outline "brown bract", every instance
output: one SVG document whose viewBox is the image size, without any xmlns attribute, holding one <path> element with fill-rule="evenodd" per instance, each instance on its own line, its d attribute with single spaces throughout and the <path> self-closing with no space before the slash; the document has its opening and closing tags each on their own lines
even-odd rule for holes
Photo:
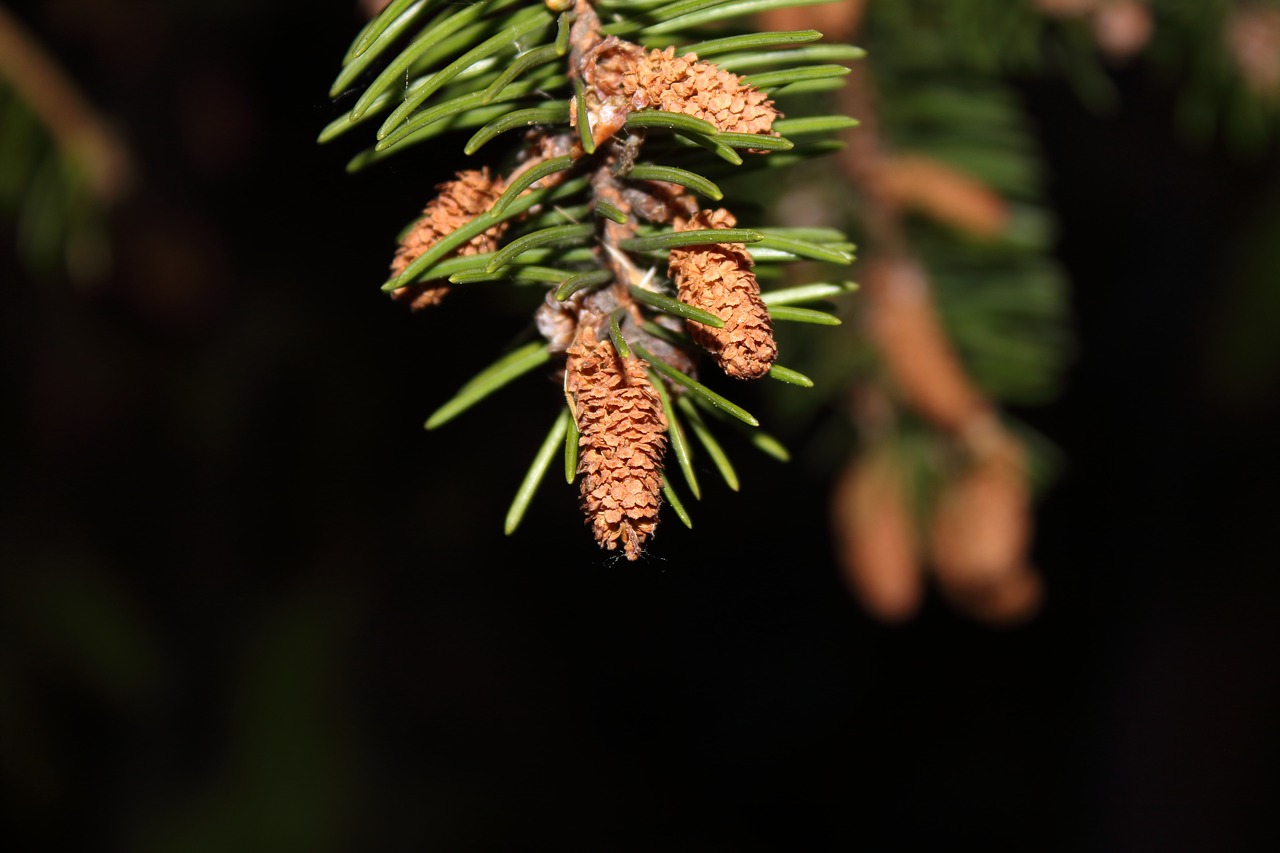
<svg viewBox="0 0 1280 853">
<path fill-rule="evenodd" d="M 1155 23 L 1152 11 L 1145 0 L 1111 0 L 1099 7 L 1092 18 L 1095 41 L 1106 55 L 1117 60 L 1129 59 L 1144 49 L 1152 37 Z"/>
<path fill-rule="evenodd" d="M 761 298 L 751 256 L 741 244 L 718 243 L 672 249 L 669 256 L 669 275 L 676 284 L 680 301 L 709 312 L 724 322 L 724 328 L 717 329 L 695 322 L 689 322 L 690 334 L 698 345 L 709 351 L 726 374 L 739 379 L 757 379 L 767 374 L 778 353 L 768 312 Z M 701 211 L 690 219 L 676 218 L 676 231 L 734 227 L 736 220 L 726 209 Z"/>
<path fill-rule="evenodd" d="M 643 362 L 637 358 L 622 359 L 609 341 L 598 341 L 591 326 L 582 326 L 578 341 L 567 350 L 565 387 L 574 407 L 581 451 L 578 467 L 583 508 L 598 545 L 609 550 L 622 549 L 628 561 L 639 558 L 644 542 L 652 535 L 658 522 L 662 482 L 662 461 L 666 446 L 667 423 L 659 395 L 650 382 Z"/>
<path fill-rule="evenodd" d="M 487 168 L 459 172 L 454 180 L 438 185 L 439 194 L 425 207 L 422 215 L 402 240 L 391 263 L 392 276 L 399 276 L 408 266 L 442 238 L 488 210 L 504 190 L 502 178 L 491 178 Z M 390 294 L 397 300 L 410 300 L 411 307 L 416 310 L 439 303 L 448 292 L 448 284 L 443 282 L 423 282 L 396 289 Z M 453 255 L 466 256 L 495 251 L 507 224 L 501 223 L 466 241 Z"/>
<path fill-rule="evenodd" d="M 1066 18 L 1081 17 L 1092 13 L 1098 8 L 1103 0 L 1033 0 L 1033 5 L 1040 11 L 1049 16 Z"/>
</svg>

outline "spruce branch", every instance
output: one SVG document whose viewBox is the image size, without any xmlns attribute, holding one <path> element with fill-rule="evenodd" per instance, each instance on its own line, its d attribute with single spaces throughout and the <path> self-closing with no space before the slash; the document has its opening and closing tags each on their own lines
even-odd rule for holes
<svg viewBox="0 0 1280 853">
<path fill-rule="evenodd" d="M 956 78 L 958 65 L 922 51 L 916 56 L 893 55 L 874 67 L 858 66 L 837 95 L 840 111 L 858 119 L 836 161 L 852 195 L 846 215 L 868 250 L 860 274 L 862 301 L 851 329 L 862 356 L 846 380 L 847 409 L 857 436 L 836 477 L 830 501 L 834 548 L 852 592 L 873 615 L 886 621 L 906 620 L 920 605 L 929 578 L 958 609 L 991 622 L 1017 621 L 1035 611 L 1039 580 L 1028 562 L 1033 496 L 1028 450 L 1002 410 L 1010 392 L 996 381 L 971 342 L 998 347 L 1002 338 L 991 318 L 999 305 L 983 299 L 997 287 L 1022 288 L 1027 305 L 1036 293 L 1018 278 L 1045 244 L 1020 244 L 1014 234 L 1035 193 L 1029 181 L 993 180 L 991 170 L 968 168 L 950 157 L 937 129 L 951 120 L 989 129 L 993 139 L 1017 138 L 1002 125 L 1008 110 L 972 93 L 998 89 L 989 73 L 969 70 L 951 100 L 916 93 L 926 74 Z M 907 22 L 942 8 L 931 0 L 914 0 L 897 6 L 849 3 L 854 26 L 914 34 Z M 1023 382 L 1050 384 L 1057 338 L 1045 337 L 1034 343 L 1046 367 L 1038 372 L 1019 363 Z M 943 301 L 962 257 L 982 283 L 970 286 L 962 304 Z M 783 303 L 769 303 L 773 319 L 823 323 L 825 311 Z M 979 333 L 965 337 L 958 313 L 967 311 Z M 759 244 L 760 249 L 798 250 L 777 240 Z M 1006 153 L 1003 164 L 1008 176 L 1021 160 Z M 1048 302 L 1041 310 L 1052 316 L 1061 303 Z"/>
<path fill-rule="evenodd" d="M 654 534 L 665 504 L 689 527 L 690 518 L 665 473 L 672 454 L 694 499 L 704 496 L 693 463 L 705 451 L 734 491 L 738 477 L 710 425 L 720 416 L 753 431 L 760 421 L 713 388 L 712 366 L 727 382 L 771 378 L 798 388 L 814 385 L 804 373 L 778 364 L 771 312 L 754 267 L 804 260 L 845 265 L 853 261 L 853 246 L 839 230 L 786 232 L 739 226 L 732 200 L 708 167 L 734 169 L 798 150 L 775 126 L 785 120 L 778 101 L 794 86 L 843 80 L 849 70 L 830 61 L 861 58 L 861 50 L 844 44 L 817 44 L 823 35 L 812 28 L 773 32 L 733 31 L 733 21 L 765 9 L 814 0 L 679 0 L 669 3 L 600 2 L 605 18 L 590 0 L 483 0 L 465 5 L 392 3 L 354 38 L 333 91 L 369 80 L 346 115 L 321 131 L 326 143 L 374 115 L 381 116 L 373 147 L 351 162 L 360 169 L 465 128 L 462 156 L 487 158 L 437 187 L 418 219 L 400 237 L 383 290 L 415 309 L 442 306 L 451 288 L 488 280 L 548 288 L 533 317 L 540 338 L 506 354 L 464 386 L 427 420 L 436 429 L 520 377 L 541 369 L 562 377 L 567 408 L 544 439 L 508 513 L 505 530 L 514 533 L 557 448 L 563 448 L 566 480 L 577 483 L 583 514 L 600 548 L 637 560 Z M 835 316 L 797 306 L 847 294 L 851 286 L 825 284 L 777 292 L 778 312 L 814 325 Z M 782 126 L 807 139 L 828 139 L 857 120 L 822 113 L 796 116 Z M 757 444 L 781 460 L 788 455 L 766 435 Z M 717 415 L 706 419 L 689 399 Z M 703 208 L 698 197 L 724 206 Z"/>
</svg>

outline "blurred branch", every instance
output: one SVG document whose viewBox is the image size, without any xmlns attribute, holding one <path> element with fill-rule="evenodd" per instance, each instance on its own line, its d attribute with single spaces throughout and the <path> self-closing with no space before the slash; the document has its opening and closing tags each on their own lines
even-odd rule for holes
<svg viewBox="0 0 1280 853">
<path fill-rule="evenodd" d="M 0 5 L 0 79 L 8 83 L 48 130 L 62 154 L 82 169 L 94 195 L 102 204 L 111 204 L 125 195 L 133 180 L 135 168 L 127 147 L 106 121 L 94 108 L 62 67 L 40 44 L 38 40 L 4 6 Z"/>
<path fill-rule="evenodd" d="M 942 318 L 927 248 L 917 245 L 911 219 L 919 215 L 979 243 L 1002 239 L 1013 225 L 1005 195 L 979 177 L 922 151 L 899 150 L 883 126 L 875 69 L 857 65 L 838 94 L 841 113 L 857 117 L 859 126 L 845 135 L 846 147 L 837 154 L 837 167 L 857 199 L 851 211 L 865 237 L 861 334 L 883 372 L 852 382 L 850 415 L 861 439 L 845 461 L 831 497 L 831 522 L 839 562 L 851 591 L 874 617 L 887 622 L 905 621 L 921 606 L 926 572 L 949 603 L 974 618 L 992 624 L 1018 623 L 1036 613 L 1042 593 L 1038 574 L 1028 562 L 1033 523 L 1026 448 L 1003 424 L 999 404 L 972 376 Z M 861 3 L 844 4 L 850 40 L 856 41 L 864 20 Z M 923 420 L 923 441 L 908 441 L 901 431 L 903 418 Z"/>
<path fill-rule="evenodd" d="M 903 221 L 906 196 L 895 191 L 895 158 L 888 150 L 879 129 L 873 84 L 865 67 L 855 70 L 841 94 L 845 113 L 859 117 L 860 127 L 848 135 L 849 144 L 838 159 L 839 167 L 860 196 L 859 217 L 868 237 L 871 251 L 864 266 L 867 330 L 900 394 L 917 413 L 945 432 L 961 435 L 979 425 L 989 430 L 991 404 L 984 399 L 961 365 L 939 319 L 926 269 L 914 256 Z M 941 181 L 930 185 L 941 189 Z"/>
</svg>

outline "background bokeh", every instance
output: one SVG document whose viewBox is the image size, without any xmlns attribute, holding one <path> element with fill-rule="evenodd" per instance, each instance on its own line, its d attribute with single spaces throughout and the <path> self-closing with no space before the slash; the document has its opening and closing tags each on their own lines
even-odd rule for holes
<svg viewBox="0 0 1280 853">
<path fill-rule="evenodd" d="M 1061 448 L 1065 469 L 1039 508 L 1035 557 L 1047 583 L 1044 608 L 1028 623 L 996 629 L 931 600 L 906 624 L 884 625 L 865 614 L 841 583 L 825 524 L 832 471 L 798 453 L 792 464 L 744 456 L 742 491 L 701 502 L 693 531 L 668 520 L 639 564 L 598 553 L 578 515 L 573 489 L 545 485 L 516 536 L 502 536 L 504 510 L 560 401 L 535 382 L 519 383 L 448 427 L 425 434 L 421 421 L 518 328 L 504 305 L 473 301 L 448 314 L 409 313 L 378 292 L 396 233 L 457 163 L 441 148 L 354 177 L 343 170 L 349 151 L 314 144 L 334 111 L 325 91 L 361 16 L 351 0 L 151 3 L 138 0 L 54 0 L 10 6 L 117 129 L 136 169 L 130 189 L 76 265 L 33 266 L 11 220 L 0 227 L 0 765 L 6 849 L 124 851 L 697 851 L 819 850 L 1254 851 L 1278 844 L 1272 809 L 1280 770 L 1280 558 L 1273 532 L 1280 508 L 1280 155 L 1190 144 L 1172 131 L 1177 88 L 1137 67 L 1117 76 L 1123 108 L 1099 116 L 1060 80 L 1031 81 L 1022 88 L 1046 154 L 1078 349 L 1059 399 L 1020 414 Z"/>
</svg>

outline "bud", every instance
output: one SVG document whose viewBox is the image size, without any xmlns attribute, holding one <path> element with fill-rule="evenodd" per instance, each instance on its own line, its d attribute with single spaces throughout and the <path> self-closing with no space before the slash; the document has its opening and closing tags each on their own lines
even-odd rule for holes
<svg viewBox="0 0 1280 853">
<path fill-rule="evenodd" d="M 582 326 L 578 339 L 567 351 L 565 390 L 572 402 L 580 437 L 579 474 L 582 505 L 598 545 L 611 551 L 621 547 L 627 560 L 636 560 L 658 524 L 667 424 L 659 395 L 649 381 L 644 362 L 636 358 L 622 359 L 609 341 L 598 341 L 591 326 Z"/>
<path fill-rule="evenodd" d="M 709 351 L 727 375 L 740 379 L 757 379 L 767 374 L 777 355 L 777 348 L 768 311 L 761 297 L 750 254 L 740 244 L 719 243 L 675 248 L 669 254 L 669 275 L 676 284 L 681 301 L 709 312 L 725 322 L 720 330 L 691 321 L 688 326 L 694 342 Z M 676 231 L 734 227 L 736 220 L 726 209 L 701 211 L 688 220 L 677 218 L 675 224 Z"/>
</svg>

